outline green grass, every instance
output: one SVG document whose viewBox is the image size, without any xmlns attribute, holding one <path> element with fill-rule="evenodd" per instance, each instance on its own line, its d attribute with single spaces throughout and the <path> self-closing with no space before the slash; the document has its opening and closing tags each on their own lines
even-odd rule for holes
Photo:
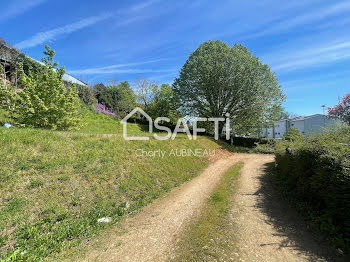
<svg viewBox="0 0 350 262">
<path fill-rule="evenodd" d="M 175 148 L 196 149 L 208 149 L 221 148 L 218 144 L 205 137 L 199 137 L 197 141 L 191 141 L 181 134 L 173 141 L 159 141 L 152 139 L 148 141 L 124 141 L 121 136 L 106 137 L 98 136 L 84 136 L 72 133 L 66 135 L 54 131 L 34 129 L 12 129 L 0 128 L 0 261 L 38 261 L 49 257 L 53 258 L 78 246 L 83 241 L 101 232 L 105 228 L 118 221 L 125 215 L 139 210 L 144 206 L 173 188 L 198 175 L 207 164 L 208 160 L 204 157 L 175 157 L 171 156 L 159 157 L 136 157 L 135 150 L 141 148 L 148 151 L 161 149 L 169 152 Z M 121 126 L 118 120 L 106 116 L 89 113 L 84 119 L 85 127 L 77 132 L 93 134 L 121 134 Z M 131 123 L 128 130 L 131 135 L 144 134 L 141 126 Z M 97 223 L 97 218 L 110 217 L 113 221 L 109 224 Z"/>
<path fill-rule="evenodd" d="M 232 206 L 232 197 L 238 185 L 238 179 L 243 163 L 238 163 L 229 170 L 225 174 L 204 208 L 198 220 L 192 223 L 188 230 L 185 230 L 177 246 L 174 261 L 228 261 L 235 250 L 235 244 L 234 229 L 232 225 L 232 221 L 229 221 L 228 212 Z"/>
<path fill-rule="evenodd" d="M 78 130 L 72 131 L 77 133 L 92 134 L 118 134 L 122 135 L 123 129 L 123 125 L 120 123 L 121 119 L 111 117 L 107 115 L 101 114 L 97 114 L 88 109 L 84 109 L 83 112 L 84 117 L 83 117 L 81 125 L 82 125 Z M 143 126 L 135 124 L 128 124 L 127 131 L 134 135 L 145 135 L 144 131 L 142 130 Z"/>
<path fill-rule="evenodd" d="M 206 137 L 200 137 L 195 141 L 189 141 L 185 135 L 178 135 L 175 140 L 159 141 L 152 139 L 148 141 L 125 141 L 122 137 L 122 126 L 119 119 L 92 112 L 85 109 L 81 130 L 66 132 L 23 128 L 7 129 L 0 126 L 0 261 L 36 261 L 48 258 L 61 258 L 61 254 L 68 253 L 78 247 L 80 243 L 103 231 L 107 227 L 115 223 L 128 214 L 136 212 L 149 203 L 174 188 L 198 175 L 208 163 L 208 159 L 204 157 L 176 157 L 167 155 L 163 158 L 157 157 L 137 157 L 135 151 L 140 148 L 149 151 L 160 149 L 169 152 L 174 149 L 214 149 L 218 148 L 235 149 Z M 136 124 L 128 124 L 128 135 L 149 135 L 143 126 Z M 113 220 L 111 224 L 97 223 L 98 218 L 109 217 Z M 9 121 L 6 112 L 0 110 L 0 121 Z M 97 134 L 113 134 L 116 136 L 106 137 Z M 87 136 L 80 134 L 92 134 Z"/>
</svg>

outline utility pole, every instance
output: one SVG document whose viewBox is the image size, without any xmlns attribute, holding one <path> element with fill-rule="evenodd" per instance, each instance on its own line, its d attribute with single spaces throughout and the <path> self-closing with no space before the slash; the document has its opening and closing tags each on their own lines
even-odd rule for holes
<svg viewBox="0 0 350 262">
<path fill-rule="evenodd" d="M 326 120 L 325 111 L 326 105 L 322 105 L 321 107 L 323 108 L 323 112 L 324 124 L 324 129 L 326 126 Z"/>
</svg>

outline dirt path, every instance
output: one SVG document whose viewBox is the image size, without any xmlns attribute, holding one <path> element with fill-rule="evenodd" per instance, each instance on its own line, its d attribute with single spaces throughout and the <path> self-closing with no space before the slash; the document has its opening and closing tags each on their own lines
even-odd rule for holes
<svg viewBox="0 0 350 262">
<path fill-rule="evenodd" d="M 270 177 L 265 175 L 265 170 L 268 164 L 274 161 L 273 156 L 258 156 L 252 155 L 245 158 L 245 164 L 241 173 L 240 186 L 230 215 L 237 230 L 237 237 L 238 257 L 236 253 L 237 260 L 242 261 L 276 262 L 303 261 L 341 261 L 342 259 L 338 257 L 334 250 L 320 240 L 315 238 L 315 234 L 312 234 L 305 223 L 297 213 L 283 199 L 271 182 Z"/>
<path fill-rule="evenodd" d="M 293 210 L 289 208 L 276 192 L 264 174 L 264 168 L 274 160 L 272 155 L 235 154 L 220 150 L 202 174 L 180 187 L 174 190 L 163 198 L 155 201 L 134 217 L 129 219 L 123 227 L 116 227 L 110 230 L 99 244 L 101 248 L 97 248 L 87 255 L 86 261 L 167 261 L 181 232 L 191 220 L 196 218 L 207 199 L 213 191 L 224 173 L 233 165 L 239 161 L 244 161 L 244 166 L 241 173 L 240 188 L 235 198 L 234 208 L 230 213 L 233 225 L 236 229 L 238 252 L 231 255 L 231 261 L 281 261 L 285 262 L 292 261 L 336 261 L 332 259 L 326 259 L 329 255 L 336 257 L 327 246 L 316 241 L 304 223 Z"/>
<path fill-rule="evenodd" d="M 86 261 L 167 261 L 167 255 L 171 253 L 172 244 L 183 228 L 189 221 L 199 214 L 201 208 L 220 180 L 221 176 L 233 165 L 238 162 L 239 158 L 234 154 L 223 151 L 217 151 L 209 166 L 204 170 L 202 174 L 180 187 L 174 190 L 164 198 L 155 201 L 150 205 L 145 208 L 133 218 L 130 219 L 125 226 L 126 233 L 119 234 L 120 229 L 116 228 L 109 233 L 108 245 L 101 251 L 96 250 L 88 255 Z M 100 246 L 105 246 L 101 242 Z"/>
</svg>

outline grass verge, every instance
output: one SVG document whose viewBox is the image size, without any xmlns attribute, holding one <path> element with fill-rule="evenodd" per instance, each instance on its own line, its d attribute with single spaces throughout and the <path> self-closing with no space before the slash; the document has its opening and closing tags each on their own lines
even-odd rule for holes
<svg viewBox="0 0 350 262">
<path fill-rule="evenodd" d="M 238 163 L 226 172 L 215 191 L 212 195 L 203 209 L 203 213 L 201 214 L 199 219 L 194 222 L 184 233 L 177 246 L 173 260 L 174 261 L 227 261 L 234 251 L 235 249 L 235 240 L 234 231 L 232 224 L 229 220 L 228 213 L 232 205 L 232 198 L 238 186 L 238 179 L 243 163 Z"/>
</svg>

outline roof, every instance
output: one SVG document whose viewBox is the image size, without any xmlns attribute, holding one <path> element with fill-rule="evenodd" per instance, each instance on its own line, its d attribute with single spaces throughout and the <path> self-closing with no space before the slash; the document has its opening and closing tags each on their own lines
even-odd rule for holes
<svg viewBox="0 0 350 262">
<path fill-rule="evenodd" d="M 321 116 L 321 117 L 325 115 L 319 114 L 313 114 L 315 115 L 305 116 L 297 117 L 289 120 L 292 121 L 301 121 L 315 117 Z"/>
<path fill-rule="evenodd" d="M 65 73 L 63 76 L 63 80 L 74 84 L 78 84 L 80 85 L 87 86 L 87 84 L 81 81 L 69 74 Z"/>
<path fill-rule="evenodd" d="M 63 76 L 63 80 L 67 82 L 74 83 L 72 84 L 77 84 L 85 86 L 87 86 L 87 84 L 78 79 L 71 75 L 67 73 L 66 72 Z M 19 52 L 18 50 L 12 47 L 11 47 L 3 41 L 1 41 L 0 44 L 1 47 L 5 47 L 6 49 L 10 51 L 14 51 Z M 5 55 L 0 52 L 0 59 L 4 60 L 8 62 L 10 62 L 8 56 L 4 56 Z M 36 60 L 25 54 L 27 57 L 38 63 L 43 64 L 42 62 Z"/>
<path fill-rule="evenodd" d="M 4 42 L 1 41 L 1 37 L 0 40 L 0 47 L 2 52 L 0 52 L 0 59 L 5 60 L 3 61 L 10 62 L 12 58 L 13 60 L 15 56 L 15 55 L 19 53 L 19 51 L 13 47 L 10 46 Z"/>
<path fill-rule="evenodd" d="M 63 80 L 67 82 L 69 82 L 73 84 L 78 84 L 83 86 L 87 86 L 87 84 L 78 79 L 71 75 L 67 73 L 66 72 L 63 76 Z M 29 58 L 36 62 L 42 64 L 40 65 L 44 65 L 43 63 L 37 60 L 30 57 L 31 56 L 25 55 Z"/>
</svg>

